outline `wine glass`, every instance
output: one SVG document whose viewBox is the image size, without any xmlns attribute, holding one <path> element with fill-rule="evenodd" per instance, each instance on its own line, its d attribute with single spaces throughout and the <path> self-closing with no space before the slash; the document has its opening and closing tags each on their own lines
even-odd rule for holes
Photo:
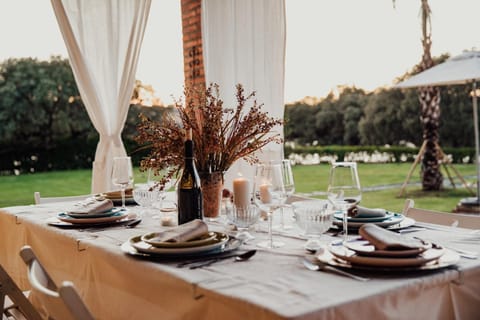
<svg viewBox="0 0 480 320">
<path fill-rule="evenodd" d="M 262 211 L 267 212 L 268 224 L 268 240 L 258 243 L 258 246 L 271 249 L 283 246 L 284 243 L 277 241 L 273 241 L 272 232 L 272 215 L 274 211 L 284 205 L 286 198 L 285 185 L 284 187 L 283 169 L 281 163 L 275 162 L 268 162 L 266 163 L 258 164 L 256 168 L 254 187 L 254 197 L 253 197 L 255 205 Z"/>
<path fill-rule="evenodd" d="M 327 194 L 329 201 L 333 204 L 335 209 L 341 211 L 343 215 L 343 240 L 344 246 L 348 239 L 348 209 L 349 209 L 357 204 L 361 201 L 361 189 L 358 174 L 356 162 L 333 162 L 331 165 Z"/>
<path fill-rule="evenodd" d="M 131 158 L 127 156 L 122 157 L 113 157 L 113 165 L 111 178 L 114 185 L 120 187 L 121 191 L 122 205 L 122 210 L 126 210 L 125 203 L 125 190 L 129 185 L 133 184 L 134 179 L 133 178 L 133 170 L 132 165 Z"/>
<path fill-rule="evenodd" d="M 295 186 L 292 169 L 291 165 L 291 161 L 288 159 L 284 159 L 279 161 L 274 160 L 270 161 L 275 164 L 275 163 L 279 163 L 281 166 L 281 170 L 282 174 L 285 193 L 285 200 L 293 194 L 295 190 Z M 284 208 L 290 205 L 285 204 L 280 207 L 280 230 L 287 230 L 293 227 L 285 225 L 284 220 Z"/>
<path fill-rule="evenodd" d="M 333 206 L 328 200 L 318 199 L 320 200 L 309 200 L 299 201 L 292 203 L 292 206 L 295 217 L 296 223 L 303 232 L 308 238 L 308 240 L 304 247 L 308 250 L 318 250 L 321 246 L 321 235 L 327 231 L 331 226 L 333 222 L 333 217 L 334 213 Z"/>
</svg>

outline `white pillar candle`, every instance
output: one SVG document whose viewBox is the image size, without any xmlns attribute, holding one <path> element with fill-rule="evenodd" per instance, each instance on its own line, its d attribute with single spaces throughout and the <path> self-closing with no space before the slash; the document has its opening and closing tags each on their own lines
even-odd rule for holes
<svg viewBox="0 0 480 320">
<path fill-rule="evenodd" d="M 259 186 L 260 200 L 264 203 L 270 203 L 272 199 L 271 200 L 271 195 L 270 191 L 271 185 L 269 184 L 263 184 Z"/>
<path fill-rule="evenodd" d="M 239 177 L 233 180 L 233 193 L 234 203 L 237 208 L 245 208 L 249 206 L 250 202 L 250 182 L 247 178 Z"/>
</svg>

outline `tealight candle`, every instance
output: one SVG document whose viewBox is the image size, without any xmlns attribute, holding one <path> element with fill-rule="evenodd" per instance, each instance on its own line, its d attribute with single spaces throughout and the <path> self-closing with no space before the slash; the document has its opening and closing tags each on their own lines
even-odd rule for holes
<svg viewBox="0 0 480 320">
<path fill-rule="evenodd" d="M 249 206 L 250 202 L 250 181 L 247 179 L 243 177 L 239 177 L 233 180 L 233 193 L 234 203 L 237 208 L 246 208 Z"/>
</svg>

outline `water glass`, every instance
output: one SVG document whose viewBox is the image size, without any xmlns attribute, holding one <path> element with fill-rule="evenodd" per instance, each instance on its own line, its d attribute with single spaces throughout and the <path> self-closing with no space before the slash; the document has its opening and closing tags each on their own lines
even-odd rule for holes
<svg viewBox="0 0 480 320">
<path fill-rule="evenodd" d="M 321 235 L 327 231 L 332 226 L 334 214 L 333 205 L 327 200 L 307 200 L 303 201 L 299 201 L 292 203 L 292 206 L 297 226 L 302 230 L 304 235 L 308 237 L 308 240 L 304 247 L 312 250 L 318 250 L 321 246 Z"/>
<path fill-rule="evenodd" d="M 227 211 L 227 217 L 228 221 L 237 227 L 238 231 L 235 238 L 245 241 L 251 240 L 256 238 L 248 232 L 248 228 L 253 225 L 258 221 L 259 217 L 259 211 L 255 205 L 249 205 L 245 207 L 238 207 L 234 205 L 231 209 Z"/>
</svg>

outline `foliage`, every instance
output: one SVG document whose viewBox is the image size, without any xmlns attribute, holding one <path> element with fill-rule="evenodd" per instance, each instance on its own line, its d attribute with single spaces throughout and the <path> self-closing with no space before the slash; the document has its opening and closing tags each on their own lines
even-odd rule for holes
<svg viewBox="0 0 480 320">
<path fill-rule="evenodd" d="M 258 104 L 255 98 L 255 91 L 245 96 L 243 86 L 239 83 L 236 88 L 236 96 L 237 104 L 235 108 L 224 108 L 223 102 L 219 97 L 219 85 L 212 84 L 205 90 L 187 87 L 185 94 L 185 106 L 182 100 L 176 101 L 175 106 L 181 121 L 178 121 L 178 117 L 165 117 L 161 123 L 151 120 L 145 116 L 141 116 L 141 122 L 138 127 L 138 134 L 136 141 L 150 149 L 150 153 L 141 163 L 142 168 L 153 168 L 156 174 L 168 168 L 166 176 L 160 181 L 161 185 L 175 174 L 183 166 L 184 156 L 182 147 L 186 130 L 191 128 L 195 149 L 195 162 L 199 172 L 226 172 L 235 161 L 242 158 L 251 163 L 255 163 L 258 157 L 253 153 L 271 142 L 281 143 L 280 134 L 271 134 L 271 130 L 276 126 L 282 124 L 281 120 L 269 117 L 267 113 L 262 111 L 263 104 Z M 253 99 L 252 106 L 246 105 Z"/>
</svg>

